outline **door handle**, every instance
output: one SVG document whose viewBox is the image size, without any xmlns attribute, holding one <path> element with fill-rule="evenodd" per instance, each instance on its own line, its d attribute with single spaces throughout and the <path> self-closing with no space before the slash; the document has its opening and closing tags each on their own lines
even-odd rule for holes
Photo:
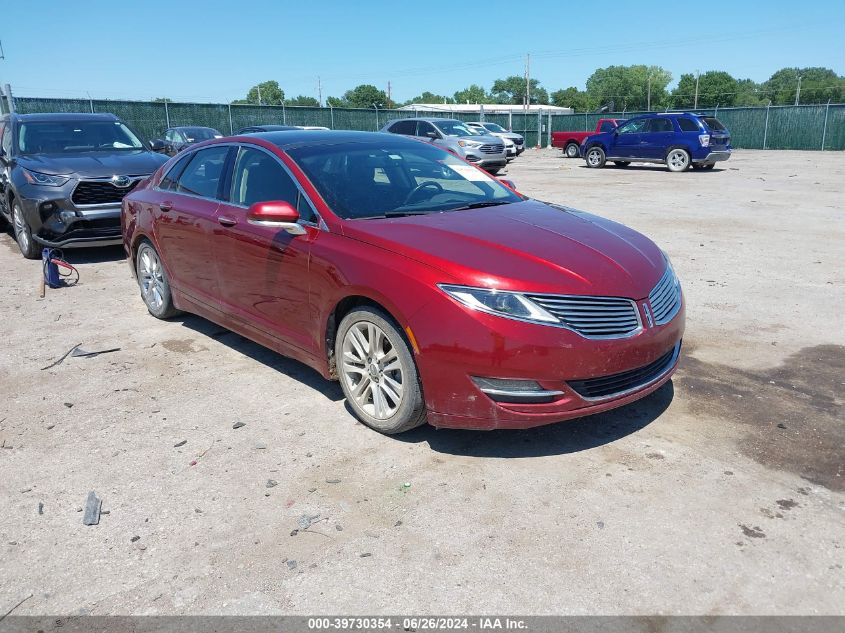
<svg viewBox="0 0 845 633">
<path fill-rule="evenodd" d="M 237 220 L 235 219 L 223 216 L 218 216 L 218 222 L 224 226 L 229 227 L 233 226 L 237 224 Z"/>
<path fill-rule="evenodd" d="M 161 211 L 165 212 L 169 212 L 173 207 L 172 202 L 168 201 L 164 201 L 166 202 L 162 202 L 158 205 Z"/>
</svg>

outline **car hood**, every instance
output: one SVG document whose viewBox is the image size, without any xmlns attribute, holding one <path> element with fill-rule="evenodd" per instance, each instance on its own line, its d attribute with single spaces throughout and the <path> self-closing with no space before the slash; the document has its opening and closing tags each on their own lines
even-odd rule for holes
<svg viewBox="0 0 845 633">
<path fill-rule="evenodd" d="M 646 297 L 664 272 L 666 264 L 661 250 L 649 239 L 628 227 L 594 215 L 532 200 L 474 210 L 448 212 L 400 218 L 347 221 L 343 230 L 347 236 L 403 255 L 441 270 L 449 276 L 444 282 L 531 292 L 615 296 L 639 299 Z"/>
<path fill-rule="evenodd" d="M 103 178 L 115 175 L 149 175 L 169 159 L 162 155 L 145 150 L 112 152 L 104 151 L 94 151 L 76 153 L 44 154 L 19 156 L 17 161 L 20 166 L 33 171 L 53 175 L 74 175 L 84 178 Z"/>
</svg>

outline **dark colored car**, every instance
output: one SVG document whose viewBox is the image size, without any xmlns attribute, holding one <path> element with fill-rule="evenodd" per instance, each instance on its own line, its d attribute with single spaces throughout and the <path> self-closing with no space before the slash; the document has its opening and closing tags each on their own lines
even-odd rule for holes
<svg viewBox="0 0 845 633">
<path fill-rule="evenodd" d="M 120 205 L 124 196 L 165 162 L 166 158 L 150 150 L 126 124 L 112 114 L 11 114 L 0 117 L 0 223 L 12 222 L 15 237 L 23 255 L 30 259 L 40 257 L 43 246 L 58 247 L 120 244 Z"/>
<path fill-rule="evenodd" d="M 584 140 L 581 146 L 581 155 L 585 160 L 588 167 L 596 168 L 603 167 L 608 160 L 622 167 L 628 166 L 631 162 L 641 162 L 665 164 L 670 171 L 677 172 L 685 171 L 691 167 L 695 169 L 712 169 L 716 162 L 728 160 L 731 156 L 730 133 L 719 120 L 711 116 L 685 112 L 651 114 L 635 117 L 609 132 L 591 135 Z"/>
<path fill-rule="evenodd" d="M 238 131 L 238 135 L 245 134 L 279 131 L 299 130 L 301 128 L 297 126 L 275 125 L 258 125 L 246 127 Z"/>
<path fill-rule="evenodd" d="M 159 140 L 163 146 L 162 153 L 172 156 L 178 153 L 188 147 L 196 143 L 215 138 L 220 138 L 223 136 L 217 129 L 205 127 L 182 126 L 170 128 L 165 132 L 163 140 Z"/>
<path fill-rule="evenodd" d="M 205 142 L 177 156 L 123 200 L 124 246 L 150 314 L 163 319 L 188 310 L 314 368 L 328 379 L 339 379 L 350 408 L 363 422 L 384 433 L 397 433 L 428 421 L 435 426 L 481 429 L 530 427 L 604 411 L 639 399 L 669 380 L 678 362 L 684 325 L 684 304 L 680 284 L 666 256 L 652 241 L 629 228 L 589 214 L 528 199 L 475 166 L 434 145 L 398 135 L 359 132 L 303 131 L 240 136 Z"/>
</svg>

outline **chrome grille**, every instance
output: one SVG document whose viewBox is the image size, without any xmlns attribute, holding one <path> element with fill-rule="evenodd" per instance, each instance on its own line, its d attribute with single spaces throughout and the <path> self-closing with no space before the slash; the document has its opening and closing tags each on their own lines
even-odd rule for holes
<svg viewBox="0 0 845 633">
<path fill-rule="evenodd" d="M 620 338 L 632 335 L 640 329 L 641 325 L 637 308 L 633 300 L 614 297 L 603 297 L 556 295 L 525 295 L 538 304 L 558 319 L 562 324 L 587 338 Z"/>
<path fill-rule="evenodd" d="M 654 319 L 655 325 L 661 325 L 670 322 L 681 308 L 681 293 L 680 284 L 671 267 L 667 265 L 667 269 L 652 291 L 649 294 L 649 301 Z"/>
<path fill-rule="evenodd" d="M 481 152 L 489 154 L 499 154 L 503 152 L 504 148 L 504 144 L 484 144 L 479 148 Z"/>
<path fill-rule="evenodd" d="M 79 205 L 90 205 L 99 204 L 120 203 L 125 195 L 129 193 L 140 181 L 140 179 L 134 179 L 127 187 L 118 187 L 106 180 L 94 181 L 80 181 L 75 188 L 71 198 L 74 204 Z"/>
</svg>

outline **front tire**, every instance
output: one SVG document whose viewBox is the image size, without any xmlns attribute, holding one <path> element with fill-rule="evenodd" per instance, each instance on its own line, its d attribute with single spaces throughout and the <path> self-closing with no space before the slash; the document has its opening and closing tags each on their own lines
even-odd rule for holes
<svg viewBox="0 0 845 633">
<path fill-rule="evenodd" d="M 34 241 L 31 230 L 24 216 L 22 207 L 19 201 L 16 199 L 13 204 L 12 213 L 14 235 L 22 255 L 28 259 L 36 259 L 40 258 L 42 248 Z"/>
<path fill-rule="evenodd" d="M 341 386 L 350 407 L 364 424 L 384 434 L 398 434 L 426 423 L 425 407 L 417 369 L 410 349 L 401 331 L 385 313 L 375 307 L 363 306 L 347 314 L 340 323 L 335 343 L 335 354 Z"/>
<path fill-rule="evenodd" d="M 666 154 L 666 164 L 669 171 L 678 173 L 686 171 L 690 166 L 691 161 L 689 152 L 687 150 L 680 148 L 673 148 Z"/>
<path fill-rule="evenodd" d="M 175 308 L 172 301 L 172 295 L 167 274 L 162 264 L 158 253 L 150 242 L 144 240 L 139 247 L 136 256 L 136 272 L 142 299 L 147 307 L 150 314 L 159 319 L 167 319 L 177 315 L 180 311 Z"/>
<path fill-rule="evenodd" d="M 601 147 L 595 146 L 588 149 L 585 157 L 586 163 L 589 168 L 602 168 L 606 163 L 606 156 L 604 151 Z"/>
<path fill-rule="evenodd" d="M 577 143 L 572 142 L 567 144 L 564 150 L 565 154 L 567 158 L 574 158 L 578 157 L 580 152 L 579 147 Z"/>
</svg>

